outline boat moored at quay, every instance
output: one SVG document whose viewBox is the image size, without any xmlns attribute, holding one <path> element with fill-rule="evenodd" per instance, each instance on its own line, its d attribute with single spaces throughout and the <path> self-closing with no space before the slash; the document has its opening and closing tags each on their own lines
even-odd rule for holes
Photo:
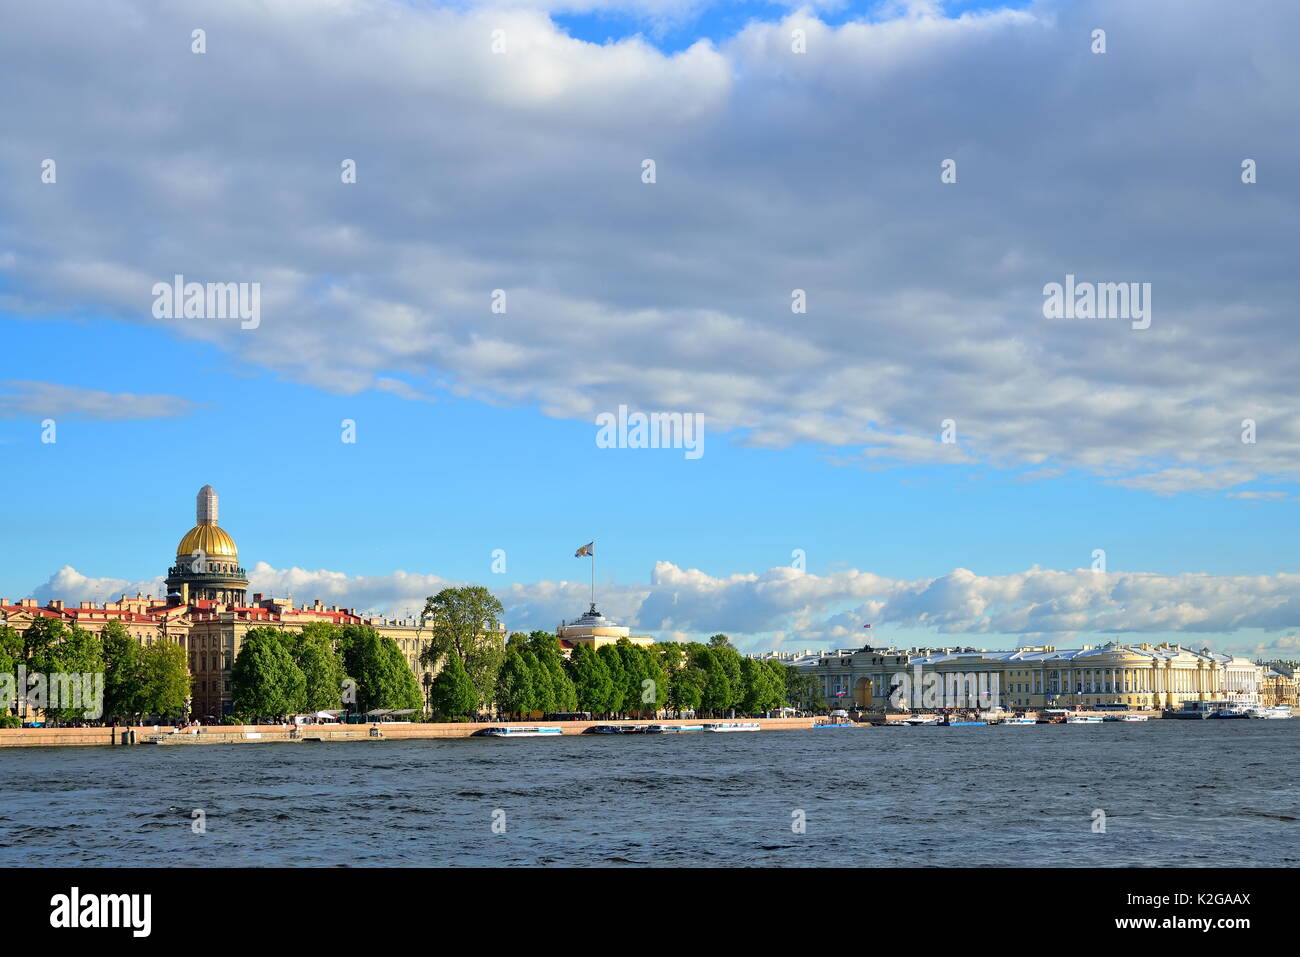
<svg viewBox="0 0 1300 957">
<path fill-rule="evenodd" d="M 716 724 L 705 724 L 702 729 L 707 732 L 713 732 L 717 733 L 728 732 L 741 732 L 762 731 L 762 725 L 756 722 L 724 722 Z"/>
<path fill-rule="evenodd" d="M 505 726 L 503 727 L 489 727 L 475 733 L 476 736 L 496 738 L 549 737 L 562 735 L 562 729 L 558 727 L 549 727 L 533 726 L 527 727 Z"/>
</svg>

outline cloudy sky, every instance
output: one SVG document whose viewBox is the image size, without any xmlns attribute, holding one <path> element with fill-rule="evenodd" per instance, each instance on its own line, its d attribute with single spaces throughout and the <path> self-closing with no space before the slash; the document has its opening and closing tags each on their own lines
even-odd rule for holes
<svg viewBox="0 0 1300 957">
<path fill-rule="evenodd" d="M 1230 16 L 1209 0 L 1014 3 L 712 4 L 667 0 L 444 4 L 390 0 L 47 1 L 6 3 L 0 33 L 0 333 L 0 448 L 4 461 L 0 595 L 100 599 L 121 589 L 157 592 L 201 484 L 213 483 L 256 590 L 405 613 L 443 583 L 482 582 L 502 595 L 511 628 L 549 627 L 585 610 L 588 568 L 572 551 L 595 538 L 599 604 L 640 631 L 667 638 L 730 632 L 752 649 L 856 645 L 869 621 L 879 642 L 983 645 L 1170 639 L 1263 654 L 1300 655 L 1300 563 L 1295 556 L 1300 430 L 1295 407 L 1298 195 L 1298 7 L 1287 0 L 1245 3 Z M 619 408 L 703 414 L 706 454 L 689 460 L 680 449 L 598 448 L 594 417 Z M 180 273 L 187 281 L 260 283 L 261 321 L 155 317 L 153 286 Z M 1151 321 L 1044 318 L 1045 283 L 1150 283 Z"/>
</svg>

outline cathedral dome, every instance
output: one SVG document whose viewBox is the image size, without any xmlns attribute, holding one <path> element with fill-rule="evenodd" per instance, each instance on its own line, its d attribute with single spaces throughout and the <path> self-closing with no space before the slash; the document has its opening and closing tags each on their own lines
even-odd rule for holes
<svg viewBox="0 0 1300 957">
<path fill-rule="evenodd" d="M 176 553 L 178 557 L 192 557 L 195 551 L 200 551 L 209 558 L 237 558 L 237 549 L 232 537 L 223 529 L 216 525 L 200 524 L 191 529 L 179 542 Z"/>
<path fill-rule="evenodd" d="M 237 558 L 237 548 L 230 535 L 218 526 L 218 497 L 212 485 L 203 485 L 196 497 L 196 525 L 181 540 L 177 548 L 177 557 L 192 557 L 196 551 L 201 551 L 207 558 Z"/>
</svg>

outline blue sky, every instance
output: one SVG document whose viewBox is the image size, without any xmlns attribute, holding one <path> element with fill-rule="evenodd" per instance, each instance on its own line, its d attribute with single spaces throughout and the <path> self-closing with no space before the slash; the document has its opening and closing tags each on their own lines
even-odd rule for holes
<svg viewBox="0 0 1300 957">
<path fill-rule="evenodd" d="M 0 155 L 0 175 L 23 184 L 0 201 L 0 325 L 8 359 L 0 391 L 7 548 L 0 549 L 0 595 L 93 598 L 154 583 L 191 522 L 196 489 L 211 482 L 257 589 L 404 613 L 440 584 L 479 581 L 502 594 L 511 627 L 549 627 L 584 610 L 587 567 L 572 551 L 595 538 L 603 609 L 662 638 L 732 631 L 750 648 L 852 645 L 870 620 L 884 641 L 1005 647 L 1037 641 L 1182 640 L 1268 654 L 1292 654 L 1300 588 L 1294 544 L 1298 435 L 1290 404 L 1294 283 L 1279 253 L 1294 237 L 1294 186 L 1280 184 L 1295 135 L 1276 126 L 1274 29 L 1234 25 L 1200 66 L 1208 79 L 1251 57 L 1262 77 L 1254 99 L 1192 91 L 1159 60 L 1158 12 L 1132 13 L 1119 4 L 843 6 L 812 12 L 753 2 L 664 12 L 653 3 L 547 13 L 379 4 L 349 10 L 360 40 L 343 61 L 291 52 L 290 35 L 326 44 L 345 26 L 296 3 L 275 23 L 242 6 L 192 5 L 97 50 L 61 49 L 39 68 L 23 57 L 58 29 L 59 6 L 26 12 L 0 50 L 0 71 L 46 70 L 49 89 L 30 103 Z M 1121 322 L 1050 326 L 1038 288 L 1070 271 L 1123 281 L 1152 277 L 1159 311 L 1146 339 Z M 264 322 L 254 331 L 223 320 L 154 320 L 148 288 L 177 271 L 201 281 L 262 281 Z M 594 415 L 618 406 L 704 413 L 707 451 L 597 448 Z M 157 46 L 173 87 L 122 74 L 114 59 Z M 1062 124 L 1096 107 L 1099 126 L 1065 147 L 1042 126 L 1060 104 Z M 232 70 L 231 47 L 256 45 L 307 60 Z M 207 22 L 209 53 L 171 50 L 168 29 Z M 1237 183 L 1239 155 L 1271 156 L 1272 186 Z M 1127 52 L 1090 59 L 1086 26 L 1105 22 Z M 500 22 L 516 60 L 462 50 Z M 791 61 L 781 48 L 794 25 L 809 29 L 809 59 Z M 962 166 L 958 186 L 938 186 L 938 161 L 953 152 Z M 508 316 L 488 315 L 487 295 L 499 286 L 511 293 Z M 337 184 L 341 156 L 359 156 L 359 184 Z M 1263 422 L 1258 446 L 1235 440 L 1244 415 Z M 39 160 L 58 157 L 59 183 L 39 184 Z M 809 314 L 789 314 L 790 289 L 808 288 Z M 659 183 L 638 181 L 644 155 L 659 156 Z M 1039 83 L 1000 70 L 1015 51 Z M 958 422 L 958 446 L 937 441 L 945 416 Z M 402 41 L 366 18 L 402 19 Z M 1164 126 L 1132 139 L 1158 105 Z M 57 420 L 57 443 L 39 441 L 45 417 Z M 357 443 L 340 442 L 341 420 L 356 420 Z M 1093 549 L 1106 550 L 1107 573 L 1092 574 Z M 1173 171 L 1160 166 L 1165 149 L 1186 157 Z M 506 550 L 507 573 L 490 572 L 496 548 Z"/>
</svg>

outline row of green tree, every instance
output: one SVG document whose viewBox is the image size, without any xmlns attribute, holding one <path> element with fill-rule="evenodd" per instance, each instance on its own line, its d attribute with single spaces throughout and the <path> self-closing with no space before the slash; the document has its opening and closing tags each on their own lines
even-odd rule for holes
<svg viewBox="0 0 1300 957">
<path fill-rule="evenodd" d="M 243 719 L 267 718 L 327 710 L 349 710 L 362 713 L 376 709 L 423 710 L 422 694 L 416 679 L 396 642 L 369 626 L 308 623 L 297 633 L 269 627 L 255 627 L 247 632 L 230 672 L 233 713 Z"/>
<path fill-rule="evenodd" d="M 484 587 L 448 588 L 428 599 L 423 617 L 430 641 L 421 659 L 426 667 L 439 670 L 430 690 L 430 708 L 436 716 L 454 719 L 493 709 L 504 715 L 585 711 L 598 715 L 650 715 L 664 710 L 719 714 L 733 711 L 753 714 L 774 710 L 809 697 L 813 685 L 778 661 L 761 662 L 741 656 L 726 635 L 713 635 L 708 644 L 671 642 L 645 647 L 624 640 L 598 649 L 579 644 L 566 662 L 555 635 L 547 632 L 514 633 L 503 644 L 498 636 L 503 607 Z"/>
<path fill-rule="evenodd" d="M 7 625 L 0 627 L 0 673 L 17 675 L 21 666 L 28 675 L 81 674 L 103 674 L 103 702 L 83 702 L 80 708 L 46 706 L 42 708 L 44 720 L 54 723 L 84 720 L 128 720 L 139 714 L 173 719 L 185 713 L 190 692 L 190 678 L 184 649 L 174 641 L 163 639 L 142 645 L 119 620 L 109 620 L 98 635 L 55 618 L 38 618 L 22 633 Z M 0 711 L 0 724 L 19 724 L 24 716 L 16 712 L 26 709 L 31 717 L 33 701 L 13 702 Z M 30 689 L 16 689 L 21 695 Z"/>
</svg>

